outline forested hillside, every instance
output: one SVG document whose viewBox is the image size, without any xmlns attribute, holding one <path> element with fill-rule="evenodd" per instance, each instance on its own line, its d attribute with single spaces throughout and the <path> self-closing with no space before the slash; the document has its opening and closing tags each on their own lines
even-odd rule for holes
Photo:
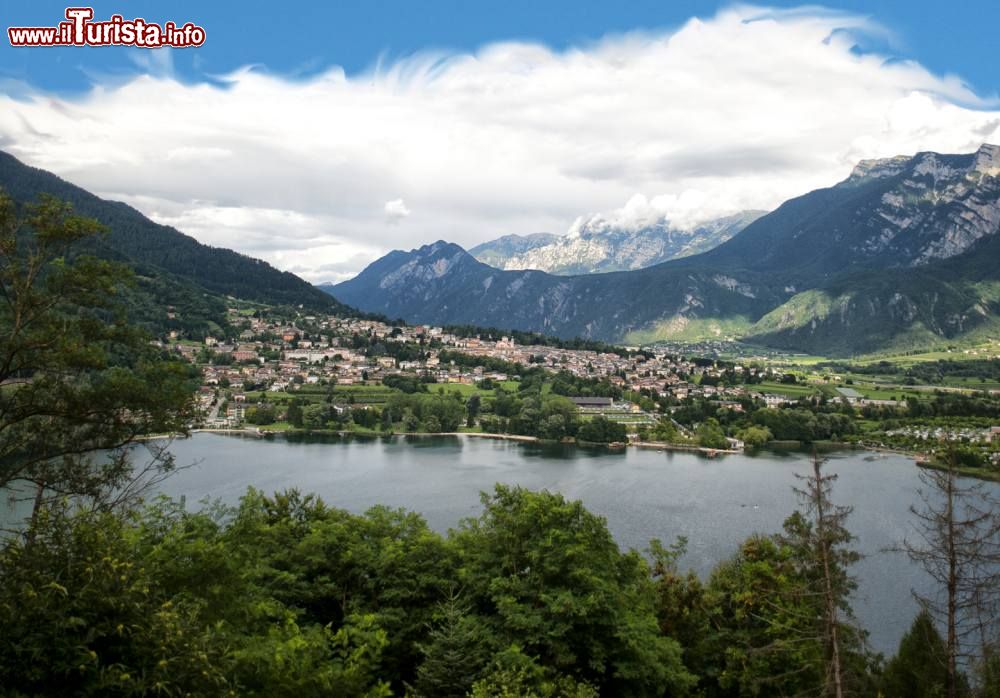
<svg viewBox="0 0 1000 698">
<path fill-rule="evenodd" d="M 191 316 L 219 318 L 216 314 L 226 295 L 272 305 L 303 306 L 310 309 L 331 312 L 346 312 L 346 307 L 293 274 L 279 271 L 265 262 L 230 250 L 205 245 L 171 227 L 157 224 L 126 204 L 104 200 L 46 171 L 25 165 L 9 154 L 0 151 L 0 188 L 20 204 L 34 202 L 41 194 L 49 194 L 72 205 L 78 214 L 94 218 L 107 227 L 107 235 L 87 244 L 101 256 L 125 262 L 134 268 L 142 280 L 138 288 L 149 297 L 144 301 L 136 298 L 137 303 L 160 307 L 172 304 Z M 207 300 L 205 292 L 218 298 Z"/>
</svg>

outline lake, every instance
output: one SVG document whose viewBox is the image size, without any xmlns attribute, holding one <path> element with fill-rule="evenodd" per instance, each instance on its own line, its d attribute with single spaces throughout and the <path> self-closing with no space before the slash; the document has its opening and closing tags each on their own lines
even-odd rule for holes
<svg viewBox="0 0 1000 698">
<path fill-rule="evenodd" d="M 203 433 L 171 445 L 179 465 L 196 463 L 161 484 L 162 491 L 174 497 L 185 496 L 190 508 L 206 496 L 234 504 L 250 485 L 268 492 L 292 487 L 321 495 L 327 503 L 358 513 L 377 503 L 419 511 L 434 529 L 443 533 L 463 519 L 480 513 L 479 493 L 499 482 L 560 492 L 606 518 L 611 532 L 622 546 L 643 550 L 654 536 L 668 543 L 682 535 L 689 539 L 688 553 L 681 563 L 705 577 L 718 561 L 731 555 L 741 541 L 753 532 L 779 532 L 782 520 L 798 506 L 792 487 L 796 484 L 795 473 L 807 473 L 811 467 L 809 454 L 770 452 L 755 456 L 733 455 L 712 459 L 689 453 L 630 448 L 620 452 L 466 437 L 395 437 L 382 439 L 281 437 L 264 439 Z M 853 605 L 877 650 L 891 654 L 917 611 L 909 589 L 927 587 L 925 574 L 900 554 L 881 552 L 913 531 L 909 506 L 917 500 L 918 470 L 908 457 L 861 452 L 829 453 L 826 472 L 838 474 L 834 502 L 855 507 L 847 526 L 857 536 L 856 548 L 868 556 L 854 568 L 860 585 Z"/>
</svg>

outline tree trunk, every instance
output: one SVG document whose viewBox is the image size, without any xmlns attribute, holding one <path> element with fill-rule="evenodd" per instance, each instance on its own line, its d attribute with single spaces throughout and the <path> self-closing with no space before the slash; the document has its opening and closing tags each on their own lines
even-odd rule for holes
<svg viewBox="0 0 1000 698">
<path fill-rule="evenodd" d="M 29 545 L 33 542 L 35 536 L 36 524 L 44 502 L 44 498 L 45 484 L 44 480 L 39 480 L 36 484 L 36 490 L 26 540 Z"/>
<path fill-rule="evenodd" d="M 949 465 L 946 488 L 947 552 L 948 560 L 947 603 L 947 656 L 946 689 L 947 698 L 957 698 L 958 689 L 957 682 L 957 605 L 958 563 L 956 549 L 956 541 L 954 503 L 954 494 L 955 476 L 953 468 Z"/>
<path fill-rule="evenodd" d="M 831 574 L 829 541 L 826 529 L 826 515 L 822 493 L 822 484 L 821 461 L 814 453 L 814 471 L 816 492 L 817 528 L 817 536 L 819 543 L 823 571 L 826 633 L 829 639 L 830 663 L 829 670 L 833 684 L 833 695 L 837 698 L 843 698 L 840 653 L 839 646 L 837 608 L 834 596 Z"/>
</svg>

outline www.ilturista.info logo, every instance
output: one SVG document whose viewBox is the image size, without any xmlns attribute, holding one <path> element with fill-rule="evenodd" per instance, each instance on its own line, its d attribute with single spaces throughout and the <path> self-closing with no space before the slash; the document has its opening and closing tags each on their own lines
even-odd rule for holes
<svg viewBox="0 0 1000 698">
<path fill-rule="evenodd" d="M 205 29 L 190 22 L 179 26 L 174 22 L 168 21 L 161 25 L 138 18 L 126 20 L 120 15 L 112 15 L 108 21 L 93 22 L 94 11 L 89 7 L 70 7 L 65 10 L 66 21 L 54 27 L 11 27 L 7 30 L 10 43 L 14 47 L 33 46 L 133 46 L 147 48 L 171 47 L 180 48 L 201 46 L 205 42 L 206 34 Z"/>
</svg>

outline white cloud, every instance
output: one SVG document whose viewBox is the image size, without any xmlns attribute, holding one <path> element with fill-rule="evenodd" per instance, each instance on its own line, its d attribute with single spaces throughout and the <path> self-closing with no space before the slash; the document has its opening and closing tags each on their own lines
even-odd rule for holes
<svg viewBox="0 0 1000 698">
<path fill-rule="evenodd" d="M 19 157 L 100 194 L 126 200 L 148 214 L 208 242 L 260 256 L 315 281 L 344 277 L 391 248 L 407 248 L 442 238 L 468 246 L 502 234 L 568 230 L 579 216 L 596 212 L 634 222 L 656 215 L 689 221 L 746 208 L 771 208 L 788 198 L 846 177 L 856 160 L 926 150 L 969 152 L 985 140 L 1000 141 L 1000 113 L 953 77 L 934 76 L 918 64 L 852 51 L 857 33 L 881 31 L 864 19 L 812 8 L 783 12 L 738 6 L 707 19 L 693 19 L 671 33 L 629 33 L 557 53 L 536 44 L 504 43 L 486 46 L 473 55 L 419 55 L 350 79 L 337 67 L 313 78 L 295 80 L 244 69 L 226 77 L 225 84 L 181 84 L 169 74 L 168 55 L 150 57 L 152 73 L 127 82 L 101 85 L 74 100 L 35 92 L 0 97 L 0 143 Z M 420 211 L 398 226 L 402 211 Z"/>
<path fill-rule="evenodd" d="M 384 211 L 386 220 L 391 223 L 396 223 L 409 216 L 411 212 L 402 199 L 395 199 L 384 203 Z"/>
</svg>

